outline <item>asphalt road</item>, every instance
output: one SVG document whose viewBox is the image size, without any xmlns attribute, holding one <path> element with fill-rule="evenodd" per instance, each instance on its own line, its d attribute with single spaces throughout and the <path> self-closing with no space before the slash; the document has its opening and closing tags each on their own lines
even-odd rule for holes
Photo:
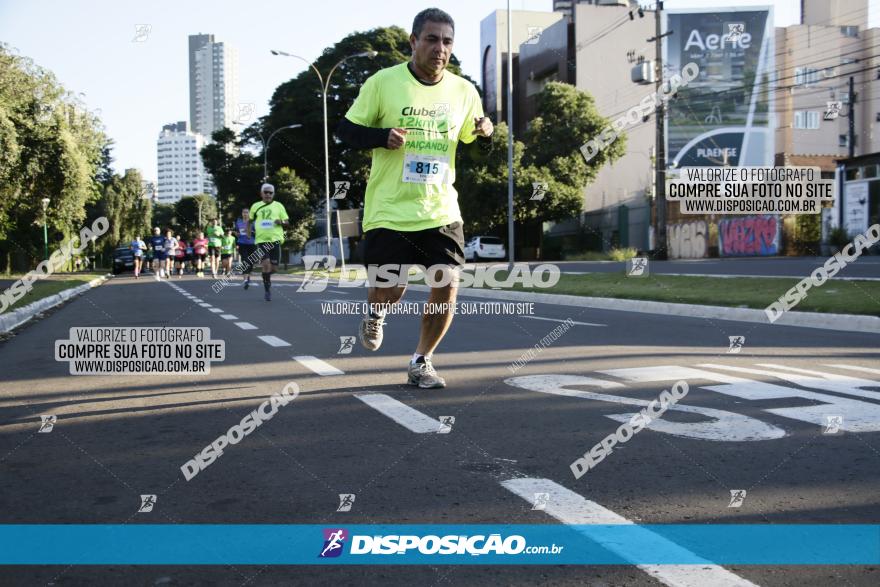
<svg viewBox="0 0 880 587">
<path fill-rule="evenodd" d="M 260 286 L 245 292 L 238 284 L 213 293 L 210 279 L 176 278 L 173 285 L 119 276 L 65 305 L 0 344 L 0 523 L 195 524 L 583 523 L 584 510 L 572 511 L 569 504 L 580 499 L 593 514 L 621 516 L 636 523 L 876 523 L 880 518 L 880 365 L 877 335 L 535 304 L 534 316 L 458 315 L 434 362 L 450 387 L 429 392 L 405 386 L 406 364 L 417 340 L 418 316 L 390 316 L 381 350 L 372 354 L 356 344 L 351 354 L 339 354 L 341 337 L 357 335 L 358 316 L 324 314 L 333 302 L 362 301 L 363 290 L 331 288 L 324 292 L 302 293 L 293 280 L 277 282 L 272 303 L 263 302 Z M 632 566 L 259 567 L 231 564 L 224 566 L 60 566 L 3 568 L 3 585 L 446 585 L 761 585 L 774 586 L 877 585 L 880 568 L 860 566 L 775 567 L 738 565 L 664 572 Z M 70 376 L 67 363 L 54 361 L 54 340 L 68 338 L 69 328 L 88 326 L 203 326 L 226 344 L 226 358 L 206 375 Z M 690 393 L 663 417 L 662 428 L 642 430 L 581 478 L 575 480 L 568 465 L 620 425 L 614 417 L 635 411 L 632 400 L 652 400 L 680 378 L 689 381 Z M 179 467 L 289 381 L 301 387 L 300 397 L 188 482 Z M 518 369 L 509 368 L 566 318 L 578 323 Z M 426 422 L 454 415 L 450 433 L 436 434 Z M 843 434 L 824 434 L 828 415 L 841 415 Z M 546 509 L 536 511 L 529 495 L 540 490 L 551 494 Z M 158 495 L 153 512 L 138 513 L 141 493 Z M 357 495 L 351 512 L 338 512 L 339 493 Z M 44 414 L 58 416 L 52 433 L 37 433 Z M 730 507 L 731 489 L 747 491 L 741 507 Z M 729 336 L 746 336 L 740 353 L 730 353 Z M 412 291 L 406 301 L 425 301 L 425 294 Z"/>
</svg>

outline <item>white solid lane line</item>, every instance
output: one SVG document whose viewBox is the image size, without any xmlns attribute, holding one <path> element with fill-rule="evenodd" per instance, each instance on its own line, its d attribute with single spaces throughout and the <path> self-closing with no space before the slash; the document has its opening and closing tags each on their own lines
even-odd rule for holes
<svg viewBox="0 0 880 587">
<path fill-rule="evenodd" d="M 258 336 L 258 338 L 267 344 L 274 347 L 284 347 L 291 346 L 289 343 L 277 337 L 269 335 L 265 335 L 261 336 Z"/>
<path fill-rule="evenodd" d="M 519 317 L 523 318 L 541 320 L 559 322 L 568 322 L 567 320 L 534 316 L 524 315 Z M 590 326 L 599 327 L 604 327 L 608 325 L 604 324 L 584 322 L 571 321 L 571 323 L 578 325 Z"/>
<path fill-rule="evenodd" d="M 255 330 L 258 328 L 252 324 L 248 322 L 235 322 L 234 324 L 240 328 L 244 330 Z"/>
<path fill-rule="evenodd" d="M 440 421 L 430 417 L 402 403 L 387 395 L 378 393 L 355 393 L 354 396 L 369 406 L 398 423 L 412 432 L 421 434 L 428 433 L 437 433 L 440 428 Z"/>
<path fill-rule="evenodd" d="M 548 493 L 549 497 L 544 511 L 566 525 L 633 524 L 630 520 L 613 512 L 550 480 L 539 478 L 518 478 L 500 482 L 502 486 L 532 504 L 535 499 L 535 493 Z M 713 587 L 756 587 L 754 583 L 742 578 L 722 567 L 706 560 L 705 564 L 671 565 L 637 564 L 637 567 L 669 587 L 703 587 L 709 585 Z M 642 547 L 653 543 L 657 550 L 672 554 L 680 552 L 683 558 L 693 559 L 695 555 L 664 537 L 645 529 L 634 532 L 639 536 L 638 544 Z M 631 547 L 620 542 L 598 542 L 602 547 L 628 560 L 632 560 Z"/>
<path fill-rule="evenodd" d="M 220 317 L 226 320 L 238 320 L 238 317 L 234 315 L 230 314 L 221 314 L 221 316 Z"/>
<path fill-rule="evenodd" d="M 319 375 L 323 376 L 344 375 L 344 372 L 324 361 L 313 356 L 295 356 L 292 358 L 308 369 Z"/>
</svg>

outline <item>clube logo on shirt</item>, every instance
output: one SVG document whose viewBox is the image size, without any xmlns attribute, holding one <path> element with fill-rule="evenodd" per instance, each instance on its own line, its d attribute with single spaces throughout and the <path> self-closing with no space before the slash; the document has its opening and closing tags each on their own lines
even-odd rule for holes
<svg viewBox="0 0 880 587">
<path fill-rule="evenodd" d="M 452 123 L 452 113 L 449 103 L 439 102 L 428 106 L 406 106 L 401 109 L 401 115 L 399 119 L 399 126 L 411 132 L 420 133 L 430 138 L 447 138 L 452 140 L 456 138 L 448 135 L 455 127 Z"/>
</svg>

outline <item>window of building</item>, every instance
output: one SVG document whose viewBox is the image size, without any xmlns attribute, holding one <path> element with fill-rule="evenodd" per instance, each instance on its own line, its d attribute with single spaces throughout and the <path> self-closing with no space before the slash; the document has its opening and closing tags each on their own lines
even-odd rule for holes
<svg viewBox="0 0 880 587">
<path fill-rule="evenodd" d="M 868 178 L 876 178 L 878 175 L 878 167 L 875 163 L 871 165 L 867 165 L 862 168 L 863 178 L 867 179 Z"/>
<path fill-rule="evenodd" d="M 810 85 L 818 83 L 820 70 L 815 68 L 805 67 L 795 67 L 795 85 Z"/>
<path fill-rule="evenodd" d="M 854 25 L 848 26 L 841 26 L 840 31 L 843 36 L 854 38 L 858 37 L 859 27 Z"/>
<path fill-rule="evenodd" d="M 839 147 L 845 148 L 849 148 L 849 143 L 848 134 L 839 134 Z M 853 146 L 856 147 L 858 146 L 858 135 L 854 136 Z"/>
<path fill-rule="evenodd" d="M 794 116 L 794 129 L 801 129 L 814 130 L 819 128 L 820 124 L 820 116 L 818 111 L 795 111 Z"/>
<path fill-rule="evenodd" d="M 847 168 L 845 172 L 845 177 L 846 181 L 851 181 L 861 179 L 861 168 Z M 844 134 L 840 136 L 845 136 Z"/>
</svg>

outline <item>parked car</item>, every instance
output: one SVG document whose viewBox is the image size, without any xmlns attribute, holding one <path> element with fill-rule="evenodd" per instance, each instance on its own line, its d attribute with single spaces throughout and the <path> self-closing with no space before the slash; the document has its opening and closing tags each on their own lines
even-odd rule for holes
<svg viewBox="0 0 880 587">
<path fill-rule="evenodd" d="M 464 251 L 466 260 L 471 260 L 478 261 L 484 259 L 502 259 L 506 258 L 506 251 L 503 242 L 500 238 L 492 236 L 473 236 L 465 244 Z"/>
<path fill-rule="evenodd" d="M 128 270 L 133 270 L 134 264 L 134 257 L 133 253 L 129 247 L 117 247 L 113 253 L 113 262 L 112 271 L 114 275 L 116 275 Z"/>
</svg>

